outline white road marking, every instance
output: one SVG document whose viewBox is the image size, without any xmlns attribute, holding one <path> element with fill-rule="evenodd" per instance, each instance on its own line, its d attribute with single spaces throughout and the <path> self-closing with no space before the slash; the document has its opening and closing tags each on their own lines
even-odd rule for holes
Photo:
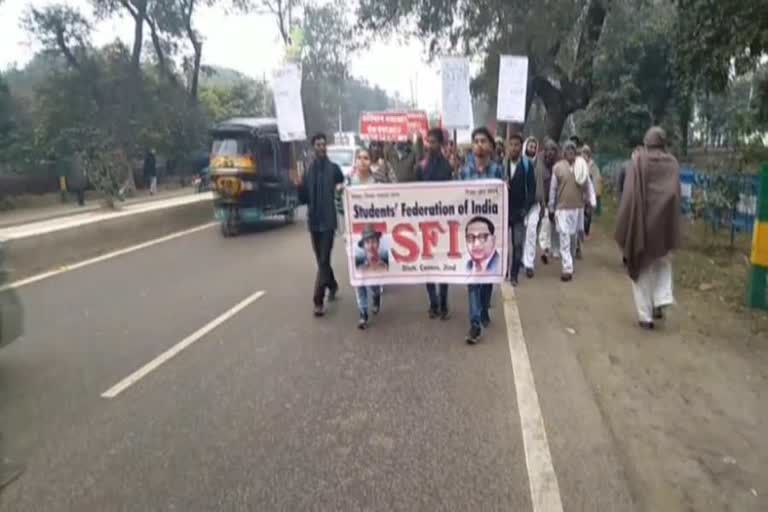
<svg viewBox="0 0 768 512">
<path fill-rule="evenodd" d="M 264 296 L 266 292 L 262 290 L 254 293 L 243 300 L 233 307 L 185 338 L 134 372 L 104 392 L 101 396 L 109 399 L 114 398 L 134 384 L 196 342 L 213 330 L 234 316 L 242 310 L 257 300 Z"/>
<path fill-rule="evenodd" d="M 72 264 L 59 267 L 53 270 L 49 271 L 16 281 L 0 287 L 0 292 L 10 289 L 15 289 L 67 272 L 75 270 L 149 247 L 194 233 L 207 229 L 217 224 L 216 222 L 211 222 L 206 224 L 158 238 L 96 257 Z"/>
<path fill-rule="evenodd" d="M 523 333 L 514 290 L 509 284 L 503 284 L 502 291 L 504 302 L 504 311 L 515 386 L 528 474 L 533 512 L 562 512 L 563 508 L 556 474 L 553 465 L 542 414 L 535 385 L 530 361 Z"/>
</svg>

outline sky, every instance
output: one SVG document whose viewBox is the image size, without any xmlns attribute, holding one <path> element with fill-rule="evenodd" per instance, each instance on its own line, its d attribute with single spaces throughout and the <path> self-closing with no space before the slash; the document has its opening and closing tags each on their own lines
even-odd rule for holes
<svg viewBox="0 0 768 512">
<path fill-rule="evenodd" d="M 203 64 L 228 67 L 255 78 L 267 78 L 282 59 L 282 46 L 274 19 L 268 15 L 250 14 L 227 14 L 220 9 L 203 8 L 195 18 L 196 28 L 204 37 Z M 405 99 L 410 99 L 413 81 L 418 107 L 429 111 L 438 110 L 440 101 L 440 82 L 437 63 L 427 64 L 423 45 L 414 39 L 402 43 L 394 40 L 374 42 L 368 50 L 353 57 L 351 67 L 352 76 L 366 79 L 372 84 L 377 85 L 392 95 L 397 91 Z M 20 26 L 21 16 L 30 5 L 40 7 L 57 2 L 50 0 L 5 0 L 0 7 L 0 70 L 15 65 L 24 66 L 39 48 Z M 132 20 L 116 18 L 97 24 L 94 42 L 99 45 L 113 41 L 116 36 L 130 44 L 132 40 Z M 65 3 L 90 14 L 91 10 L 86 0 L 70 0 Z M 397 65 L 383 65 L 383 63 L 397 63 Z"/>
</svg>

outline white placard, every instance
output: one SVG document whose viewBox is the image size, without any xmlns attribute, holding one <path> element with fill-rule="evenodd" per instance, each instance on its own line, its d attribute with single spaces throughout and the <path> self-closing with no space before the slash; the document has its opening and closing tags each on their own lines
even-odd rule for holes
<svg viewBox="0 0 768 512">
<path fill-rule="evenodd" d="M 471 115 L 470 110 L 471 106 L 469 66 L 469 59 L 461 57 L 442 57 L 441 62 L 442 94 L 442 122 L 444 127 L 448 129 L 467 129 L 472 125 L 467 123 Z"/>
<path fill-rule="evenodd" d="M 497 121 L 525 123 L 525 111 L 528 75 L 528 58 L 524 56 L 517 56 L 501 55 L 500 60 L 500 65 L 497 107 Z"/>
<path fill-rule="evenodd" d="M 285 142 L 303 140 L 307 139 L 301 94 L 301 71 L 298 64 L 286 64 L 273 72 L 273 81 L 272 85 L 280 139 Z"/>
</svg>

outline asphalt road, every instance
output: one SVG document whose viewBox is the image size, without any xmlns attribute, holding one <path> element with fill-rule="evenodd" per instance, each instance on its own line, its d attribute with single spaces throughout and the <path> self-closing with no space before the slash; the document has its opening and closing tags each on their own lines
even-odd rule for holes
<svg viewBox="0 0 768 512">
<path fill-rule="evenodd" d="M 466 291 L 456 285 L 451 292 L 452 319 L 446 322 L 428 320 L 423 287 L 388 287 L 382 313 L 365 333 L 357 330 L 353 291 L 347 285 L 324 319 L 311 317 L 311 291 L 315 267 L 306 230 L 301 223 L 292 226 L 270 225 L 235 239 L 225 239 L 211 228 L 19 288 L 28 320 L 24 337 L 0 352 L 0 425 L 7 454 L 26 464 L 26 472 L 0 495 L 0 511 L 177 511 L 492 510 L 558 512 L 532 504 L 530 465 L 526 457 L 506 325 L 499 292 L 494 298 L 493 325 L 480 345 L 472 347 L 462 341 L 467 328 Z M 634 508 L 613 436 L 606 428 L 566 337 L 546 302 L 556 300 L 556 269 L 550 269 L 552 295 L 518 292 L 519 309 L 564 510 L 621 511 Z M 259 290 L 265 294 L 112 399 L 101 397 L 106 390 Z M 347 281 L 342 246 L 334 254 L 337 278 Z"/>
</svg>

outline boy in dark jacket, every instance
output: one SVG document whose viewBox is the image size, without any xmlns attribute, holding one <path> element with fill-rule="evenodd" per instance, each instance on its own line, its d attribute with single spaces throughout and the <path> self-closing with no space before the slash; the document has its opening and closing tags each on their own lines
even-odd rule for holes
<svg viewBox="0 0 768 512">
<path fill-rule="evenodd" d="M 339 166 L 327 158 L 326 135 L 319 133 L 312 137 L 315 156 L 299 187 L 299 201 L 308 206 L 308 225 L 318 268 L 314 291 L 314 316 L 324 316 L 324 300 L 327 289 L 330 302 L 334 301 L 339 287 L 331 265 L 331 255 L 337 222 L 335 200 L 336 188 L 344 182 L 344 176 Z"/>
<path fill-rule="evenodd" d="M 426 159 L 420 171 L 422 181 L 448 181 L 453 179 L 453 170 L 443 153 L 444 137 L 443 131 L 437 127 L 430 130 L 427 136 L 428 151 Z M 429 301 L 429 316 L 433 319 L 439 317 L 444 320 L 449 319 L 448 301 L 448 285 L 443 283 L 439 284 L 429 283 L 426 285 Z"/>
<path fill-rule="evenodd" d="M 522 157 L 523 139 L 520 134 L 513 134 L 508 142 L 508 151 L 505 171 L 508 188 L 508 199 L 510 238 L 512 246 L 509 279 L 513 286 L 517 286 L 519 272 L 522 266 L 523 252 L 526 233 L 525 219 L 536 200 L 536 180 L 534 170 L 527 159 Z"/>
</svg>

